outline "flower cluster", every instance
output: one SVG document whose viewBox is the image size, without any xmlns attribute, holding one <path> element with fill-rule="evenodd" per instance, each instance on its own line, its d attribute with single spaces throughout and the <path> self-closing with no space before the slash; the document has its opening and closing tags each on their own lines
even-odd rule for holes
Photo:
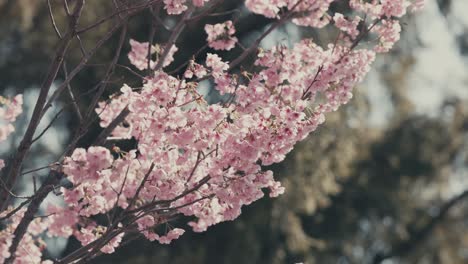
<svg viewBox="0 0 468 264">
<path fill-rule="evenodd" d="M 164 50 L 159 47 L 152 45 L 150 52 L 148 47 L 150 47 L 148 42 L 142 42 L 142 43 L 132 39 L 130 39 L 131 50 L 128 55 L 130 61 L 137 69 L 142 70 L 148 69 L 148 65 L 152 70 L 158 62 L 151 59 L 152 55 L 157 54 L 157 57 L 164 53 Z M 173 55 L 177 52 L 178 48 L 174 45 L 172 45 L 167 55 L 164 59 L 162 66 L 165 67 L 169 65 L 174 60 Z M 150 58 L 149 64 L 148 62 L 148 58 Z"/>
<path fill-rule="evenodd" d="M 112 155 L 108 149 L 101 147 L 78 149 L 65 161 L 64 172 L 73 184 L 73 188 L 62 190 L 68 207 L 61 211 L 55 209 L 50 221 L 60 228 L 49 233 L 65 236 L 75 233 L 84 245 L 103 234 L 107 228 L 94 223 L 89 217 L 110 212 L 116 207 L 133 212 L 139 230 L 150 240 L 168 243 L 184 233 L 180 228 L 173 229 L 164 235 L 160 235 L 158 227 L 166 224 L 170 215 L 179 214 L 196 217 L 190 224 L 194 231 L 200 232 L 217 223 L 234 219 L 240 215 L 242 206 L 249 204 L 265 195 L 262 189 L 267 188 L 271 197 L 284 193 L 284 188 L 274 179 L 271 171 L 264 171 L 261 167 L 282 161 L 294 145 L 323 123 L 325 114 L 348 102 L 352 96 L 352 88 L 363 79 L 375 57 L 374 51 L 367 49 L 356 49 L 353 42 L 360 33 L 357 25 L 363 20 L 359 17 L 349 20 L 337 13 L 333 18 L 335 26 L 343 32 L 340 42 L 323 49 L 311 40 L 303 40 L 290 49 L 283 46 L 259 53 L 255 64 L 262 70 L 248 76 L 238 76 L 227 72 L 230 65 L 215 54 L 207 54 L 204 65 L 191 60 L 182 80 L 159 70 L 145 80 L 141 89 L 133 89 L 124 84 L 119 95 L 115 95 L 96 110 L 101 119 L 101 124 L 104 128 L 126 107 L 130 112 L 124 122 L 114 130 L 113 136 L 125 138 L 133 137 L 138 143 L 137 148 L 125 153 L 119 152 Z M 209 75 L 214 80 L 215 88 L 222 94 L 230 95 L 228 101 L 208 105 L 197 90 L 197 83 L 189 81 L 194 75 L 199 78 Z M 227 44 L 226 40 L 232 41 L 233 29 L 231 21 L 221 24 L 207 25 L 208 41 L 211 47 L 229 49 L 233 44 Z M 385 15 L 402 15 L 401 6 L 383 0 L 379 7 L 354 1 L 357 11 L 366 11 L 373 15 L 379 9 L 378 17 Z M 306 1 L 297 7 L 301 10 L 311 3 L 315 13 L 312 17 L 297 19 L 303 23 L 319 26 L 331 1 Z M 132 41 L 131 62 L 139 69 L 147 68 L 148 44 Z M 382 39 L 376 46 L 396 41 L 399 30 L 389 30 L 390 17 L 373 29 Z M 276 16 L 279 8 L 293 4 L 283 1 L 277 5 L 278 10 L 270 9 L 276 5 L 261 6 L 267 1 L 246 1 L 246 5 L 254 11 L 269 16 Z M 106 252 L 117 246 L 120 238 L 106 244 Z M 386 45 L 375 50 L 385 51 L 390 45 Z M 82 218 L 88 219 L 84 224 Z"/>
<path fill-rule="evenodd" d="M 343 32 L 349 35 L 350 38 L 354 40 L 359 34 L 358 26 L 362 19 L 358 16 L 356 16 L 353 20 L 349 20 L 345 18 L 343 14 L 337 13 L 336 13 L 333 18 L 336 27 L 340 29 Z"/>
<path fill-rule="evenodd" d="M 206 76 L 207 75 L 207 71 L 205 67 L 204 66 L 197 63 L 190 59 L 189 64 L 184 74 L 185 79 L 189 79 L 193 78 L 194 74 L 197 78 L 202 78 Z"/>
<path fill-rule="evenodd" d="M 15 130 L 12 124 L 16 119 L 22 112 L 23 98 L 21 94 L 11 99 L 3 98 L 5 97 L 0 96 L 0 142 L 6 140 L 9 135 Z M 4 160 L 0 159 L 0 171 L 5 165 Z"/>
<path fill-rule="evenodd" d="M 314 27 L 320 28 L 326 25 L 330 22 L 330 18 L 327 14 L 331 3 L 336 0 L 280 0 L 282 1 L 274 0 L 246 0 L 245 3 L 248 9 L 255 13 L 263 15 L 270 18 L 278 18 L 280 15 L 280 11 L 284 9 L 294 9 L 294 11 L 305 15 L 294 18 L 292 21 L 298 25 Z"/>
<path fill-rule="evenodd" d="M 162 244 L 170 244 L 171 241 L 176 239 L 178 238 L 185 233 L 185 230 L 178 228 L 173 229 L 169 231 L 166 235 L 161 236 L 156 233 L 152 231 L 150 231 L 157 223 L 157 218 L 154 217 L 150 215 L 147 215 L 137 220 L 138 228 L 138 230 L 143 233 L 148 240 L 152 241 L 157 240 Z"/>
<path fill-rule="evenodd" d="M 21 241 L 21 247 L 19 247 L 15 254 L 16 256 L 15 263 L 35 263 L 50 264 L 50 261 L 45 261 L 41 262 L 42 252 L 46 245 L 40 235 L 47 229 L 48 223 L 40 218 L 36 218 L 30 225 L 27 232 Z M 4 261 L 10 257 L 9 247 L 10 247 L 14 236 L 13 233 L 20 222 L 26 210 L 23 208 L 14 214 L 12 217 L 8 218 L 9 222 L 5 223 L 5 227 L 0 232 L 0 263 L 4 263 Z M 14 207 L 10 207 L 0 214 L 0 218 L 4 217 L 12 211 Z"/>
<path fill-rule="evenodd" d="M 187 0 L 164 0 L 164 7 L 169 15 L 178 15 L 182 13 L 188 9 L 187 4 Z M 196 7 L 203 7 L 208 0 L 192 0 L 192 4 Z"/>
<path fill-rule="evenodd" d="M 206 103 L 196 89 L 197 84 L 173 77 L 161 71 L 146 79 L 141 90 L 134 90 L 127 86 L 123 87 L 120 95 L 116 95 L 98 110 L 104 127 L 126 106 L 130 112 L 122 126 L 116 129 L 118 135 L 125 129 L 125 134 L 138 140 L 138 147 L 130 152 L 113 155 L 108 149 L 101 147 L 92 147 L 87 150 L 78 148 L 65 162 L 64 171 L 75 187 L 62 190 L 68 207 L 50 218 L 64 225 L 64 221 L 94 238 L 103 232 L 104 227 L 98 225 L 88 218 L 108 212 L 116 206 L 135 213 L 139 228 L 148 239 L 166 243 L 183 233 L 177 230 L 162 236 L 157 233 L 157 228 L 168 221 L 163 212 L 169 215 L 179 213 L 189 216 L 195 216 L 197 220 L 189 223 L 194 231 L 200 232 L 221 221 L 233 220 L 240 215 L 242 206 L 249 204 L 265 195 L 261 189 L 268 188 L 273 198 L 285 191 L 280 183 L 274 180 L 272 171 L 264 171 L 261 167 L 282 161 L 297 142 L 303 139 L 324 121 L 324 114 L 334 110 L 351 99 L 352 89 L 367 73 L 375 56 L 371 50 L 352 50 L 345 45 L 333 46 L 323 49 L 309 40 L 303 40 L 291 49 L 280 46 L 260 54 L 255 64 L 263 70 L 245 79 L 227 72 L 229 64 L 214 54 L 208 54 L 204 65 L 196 66 L 214 79 L 216 89 L 222 93 L 231 95 L 231 99 L 225 102 L 210 105 Z M 146 211 L 156 201 L 165 204 Z M 70 234 L 69 230 L 57 230 L 55 234 Z M 84 225 L 78 220 L 83 217 L 88 219 Z M 318 101 L 319 94 L 324 98 Z"/>
<path fill-rule="evenodd" d="M 216 50 L 229 50 L 235 47 L 235 45 L 238 40 L 237 38 L 233 36 L 235 32 L 235 29 L 233 25 L 232 21 L 226 21 L 226 22 L 213 25 L 209 24 L 205 25 L 205 30 L 208 36 L 207 39 L 209 47 L 210 47 Z"/>
<path fill-rule="evenodd" d="M 394 20 L 383 20 L 381 24 L 376 26 L 371 30 L 379 36 L 379 44 L 373 49 L 377 52 L 388 52 L 393 46 L 400 38 L 401 27 L 398 21 Z"/>
<path fill-rule="evenodd" d="M 335 43 L 320 47 L 310 39 L 304 39 L 289 48 L 281 45 L 268 50 L 259 50 L 255 60 L 255 72 L 232 73 L 233 65 L 216 54 L 207 53 L 200 61 L 188 60 L 183 76 L 173 76 L 163 70 L 172 60 L 177 48 L 173 45 L 168 52 L 157 45 L 130 40 L 131 50 L 127 57 L 138 70 L 148 70 L 149 74 L 141 80 L 141 85 L 123 85 L 119 92 L 99 104 L 96 110 L 102 127 L 108 127 L 124 110 L 128 113 L 112 132 L 113 139 L 133 139 L 137 144 L 129 150 L 123 151 L 116 147 L 111 150 L 100 146 L 76 149 L 64 160 L 62 170 L 71 186 L 61 188 L 66 207 L 48 206 L 48 218 L 35 221 L 21 243 L 32 243 L 26 248 L 37 250 L 40 262 L 40 239 L 36 236 L 45 230 L 49 236 L 68 237 L 74 235 L 84 246 L 97 242 L 102 253 L 112 253 L 131 231 L 141 233 L 149 240 L 167 244 L 181 236 L 185 231 L 181 228 L 174 228 L 168 223 L 177 215 L 184 215 L 193 219 L 187 224 L 196 232 L 202 232 L 212 225 L 237 218 L 243 206 L 248 205 L 267 194 L 273 198 L 286 191 L 265 166 L 281 162 L 297 142 L 302 140 L 324 122 L 326 114 L 337 109 L 351 99 L 353 89 L 369 71 L 377 52 L 387 52 L 398 39 L 401 29 L 397 19 L 406 13 L 407 9 L 415 10 L 421 7 L 421 1 L 391 0 L 372 1 L 350 0 L 350 7 L 355 10 L 356 16 L 350 19 L 339 13 L 328 15 L 329 7 L 333 0 L 246 0 L 245 4 L 251 12 L 278 19 L 285 12 L 294 12 L 293 23 L 320 28 L 331 22 L 340 32 Z M 209 46 L 215 49 L 231 50 L 237 41 L 233 23 L 228 21 L 224 23 L 205 26 Z M 12 231 L 24 211 L 19 211 L 14 215 L 7 228 L 0 233 L 0 261 L 8 257 Z M 221 101 L 211 104 L 206 102 L 199 90 L 199 79 L 209 78 L 217 91 L 223 96 Z M 163 0 L 168 14 L 181 14 L 191 5 L 187 0 Z M 11 123 L 20 112 L 21 97 L 8 103 L 6 110 L 0 111 L 0 116 Z M 358 45 L 365 34 L 376 34 L 378 41 L 369 41 L 365 48 Z M 207 0 L 192 0 L 193 7 L 203 6 Z M 96 221 L 106 215 L 107 225 Z"/>
<path fill-rule="evenodd" d="M 245 4 L 252 12 L 272 18 L 276 18 L 280 16 L 280 11 L 286 8 L 291 9 L 303 15 L 294 19 L 292 21 L 298 25 L 316 27 L 322 27 L 328 24 L 331 19 L 327 13 L 331 3 L 337 0 L 284 0 L 280 1 L 276 0 L 246 0 Z M 350 0 L 350 6 L 355 10 L 368 14 L 372 19 L 384 16 L 388 18 L 395 17 L 399 18 L 406 14 L 408 7 L 413 12 L 421 9 L 424 4 L 424 0 L 378 0 L 374 1 Z"/>
<path fill-rule="evenodd" d="M 252 12 L 272 18 L 276 18 L 280 17 L 280 11 L 286 9 L 292 10 L 300 14 L 291 21 L 299 25 L 319 28 L 326 26 L 329 22 L 333 20 L 338 28 L 348 35 L 353 39 L 357 37 L 359 33 L 357 27 L 361 21 L 360 17 L 356 17 L 352 20 L 347 20 L 340 13 L 331 18 L 327 13 L 331 3 L 337 0 L 284 0 L 280 1 L 276 0 L 246 0 L 245 4 Z M 376 52 L 387 52 L 399 38 L 399 34 L 401 29 L 399 23 L 395 18 L 400 18 L 407 13 L 408 9 L 413 12 L 420 10 L 424 4 L 424 0 L 376 0 L 372 1 L 354 0 L 350 0 L 349 4 L 352 9 L 366 15 L 361 17 L 367 17 L 371 19 L 378 19 L 386 21 L 383 25 L 375 28 L 371 28 L 373 33 L 377 33 L 380 44 L 375 49 Z"/>
<path fill-rule="evenodd" d="M 350 0 L 350 5 L 353 9 L 369 14 L 373 18 L 390 18 L 394 17 L 399 18 L 406 14 L 408 9 L 413 12 L 421 9 L 424 4 L 424 0 L 386 0 L 372 1 L 354 0 Z"/>
</svg>

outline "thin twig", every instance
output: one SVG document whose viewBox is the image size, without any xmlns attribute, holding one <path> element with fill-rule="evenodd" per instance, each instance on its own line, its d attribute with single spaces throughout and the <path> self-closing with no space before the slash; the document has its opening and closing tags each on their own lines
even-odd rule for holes
<svg viewBox="0 0 468 264">
<path fill-rule="evenodd" d="M 440 207 L 437 214 L 429 219 L 426 225 L 416 231 L 410 233 L 408 240 L 401 241 L 397 244 L 393 246 L 391 251 L 387 253 L 377 253 L 371 263 L 378 264 L 382 262 L 387 259 L 398 256 L 403 256 L 411 252 L 411 248 L 412 249 L 417 246 L 419 242 L 423 241 L 432 231 L 439 222 L 442 221 L 453 207 L 462 201 L 468 198 L 468 190 L 465 191 L 449 200 Z"/>
<path fill-rule="evenodd" d="M 192 14 L 195 8 L 192 6 L 185 12 L 183 17 L 182 18 L 176 26 L 170 36 L 168 41 L 164 47 L 164 48 L 163 52 L 159 58 L 157 63 L 154 69 L 154 71 L 159 71 L 163 66 L 164 62 L 166 59 L 173 45 L 174 45 L 178 38 L 180 34 L 184 29 L 188 20 Z"/>
<path fill-rule="evenodd" d="M 147 172 L 144 176 L 141 182 L 134 195 L 130 201 L 129 205 L 128 205 L 127 209 L 130 209 L 135 203 L 141 191 L 146 183 L 148 178 L 152 172 L 155 166 L 155 163 L 153 162 Z"/>
<path fill-rule="evenodd" d="M 253 44 L 250 48 L 246 50 L 236 59 L 230 63 L 229 67 L 229 71 L 233 69 L 239 64 L 252 52 L 256 49 L 257 49 L 262 40 L 268 35 L 275 29 L 286 22 L 287 20 L 293 16 L 294 12 L 294 10 L 305 0 L 299 0 L 294 6 L 289 9 L 288 13 L 282 17 L 275 23 L 266 30 Z"/>
<path fill-rule="evenodd" d="M 72 103 L 73 109 L 78 118 L 80 124 L 81 123 L 83 122 L 83 118 L 81 114 L 81 112 L 77 103 L 71 87 L 70 82 L 69 82 L 67 86 L 67 91 Z M 68 79 L 68 72 L 66 64 L 66 61 L 64 61 L 63 64 L 63 68 L 65 79 Z"/>
<path fill-rule="evenodd" d="M 51 168 L 52 165 L 49 165 L 45 166 L 29 170 L 21 173 L 21 175 L 24 175 L 39 171 L 45 169 Z"/>
<path fill-rule="evenodd" d="M 51 0 L 47 0 L 48 11 L 50 20 L 51 20 L 52 26 L 55 32 L 59 39 L 62 39 L 62 36 L 56 24 L 55 19 L 53 15 L 52 7 L 50 1 Z"/>
<path fill-rule="evenodd" d="M 33 139 L 31 143 L 33 144 L 34 143 L 42 137 L 47 131 L 48 130 L 52 127 L 53 123 L 57 120 L 61 113 L 63 112 L 64 108 L 61 108 L 57 113 L 52 119 L 49 123 L 37 137 Z"/>
<path fill-rule="evenodd" d="M 153 0 L 146 3 L 145 4 L 139 5 L 125 9 L 118 10 L 118 11 L 101 19 L 98 21 L 90 25 L 78 30 L 77 31 L 78 34 L 81 34 L 94 28 L 119 15 L 125 12 L 129 12 L 127 16 L 135 14 L 153 4 L 162 1 L 160 0 Z"/>
<path fill-rule="evenodd" d="M 125 24 L 121 22 L 116 24 L 113 28 L 109 30 L 105 36 L 99 40 L 95 46 L 87 55 L 83 57 L 79 63 L 70 73 L 67 79 L 56 89 L 47 102 L 42 110 L 41 115 L 44 115 L 47 110 L 52 106 L 52 102 L 56 100 L 61 93 L 67 86 L 70 81 L 83 69 L 88 61 L 106 41 L 110 39 L 117 30 Z"/>
<path fill-rule="evenodd" d="M 26 205 L 30 202 L 31 199 L 28 199 L 24 201 L 14 209 L 6 214 L 5 216 L 1 217 L 0 216 L 0 221 L 3 221 L 11 217 L 12 216 Z"/>
<path fill-rule="evenodd" d="M 38 126 L 43 116 L 42 114 L 43 108 L 47 100 L 48 94 L 62 63 L 63 59 L 74 36 L 75 29 L 82 11 L 84 4 L 84 0 L 81 0 L 76 3 L 72 16 L 70 18 L 69 29 L 67 33 L 60 41 L 54 58 L 51 64 L 47 75 L 40 89 L 39 95 L 34 108 L 33 113 L 25 134 L 10 164 L 6 181 L 6 188 L 9 189 L 14 185 L 20 172 L 22 164 L 32 144 L 32 140 Z M 9 194 L 6 192 L 0 192 L 0 212 L 4 210 L 9 201 Z M 15 257 L 11 255 L 10 259 L 14 259 Z"/>
</svg>

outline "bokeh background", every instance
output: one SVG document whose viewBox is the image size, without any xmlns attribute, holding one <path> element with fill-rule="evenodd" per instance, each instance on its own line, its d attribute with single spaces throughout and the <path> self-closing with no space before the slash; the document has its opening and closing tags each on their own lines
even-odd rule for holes
<svg viewBox="0 0 468 264">
<path fill-rule="evenodd" d="M 468 29 L 468 0 L 426 0 L 426 8 L 421 13 L 405 18 L 402 39 L 391 53 L 378 57 L 372 71 L 356 91 L 351 103 L 327 117 L 326 123 L 297 146 L 284 162 L 271 167 L 287 189 L 286 194 L 276 199 L 263 199 L 243 209 L 243 213 L 237 220 L 220 224 L 201 234 L 190 231 L 169 246 L 137 240 L 124 246 L 118 253 L 98 258 L 93 263 L 214 263 L 345 263 L 468 263 Z M 25 113 L 17 123 L 17 134 L 0 146 L 0 155 L 5 156 L 17 145 L 33 106 L 45 70 L 55 49 L 56 37 L 51 26 L 45 1 L 29 0 L 0 0 L 0 94 L 25 93 Z M 246 12 L 241 0 L 225 0 L 216 11 L 237 10 L 218 17 L 205 18 L 190 24 L 178 43 L 179 50 L 174 65 L 178 65 L 205 44 L 204 24 L 232 19 L 236 22 L 237 36 L 246 47 L 273 21 Z M 65 95 L 41 124 L 44 128 L 60 111 L 56 124 L 35 146 L 24 169 L 41 167 L 57 159 L 67 144 L 69 132 L 77 126 L 74 115 L 61 110 L 71 102 Z M 70 85 L 78 91 L 80 106 L 86 106 L 92 87 L 100 81 L 106 65 L 111 59 L 116 41 L 110 41 L 97 55 L 86 69 Z M 291 45 L 302 37 L 311 37 L 321 44 L 327 44 L 333 37 L 327 29 L 317 31 L 286 24 L 262 42 L 264 49 L 276 44 Z M 82 23 L 95 21 L 110 10 L 111 0 L 88 1 Z M 142 41 L 148 38 L 150 21 L 148 13 L 131 20 L 129 37 Z M 76 241 L 49 240 L 49 256 L 57 256 L 77 247 Z M 123 81 L 130 83 L 137 81 L 125 71 L 117 71 L 110 81 L 108 94 L 118 90 Z M 104 25 L 83 36 L 84 47 L 91 47 L 111 25 Z M 24 175 L 24 184 L 18 187 L 18 192 L 26 193 L 31 190 L 31 177 L 44 177 L 40 172 Z M 65 59 L 70 68 L 78 62 L 82 54 L 75 42 L 72 51 Z M 60 0 L 53 0 L 53 10 L 59 25 L 64 21 Z M 200 85 L 209 100 L 216 101 L 218 96 L 210 90 L 210 82 Z M 81 144 L 85 145 L 100 130 L 97 124 Z M 161 28 L 156 35 L 156 42 L 166 39 L 169 32 Z M 240 49 L 228 54 L 221 54 L 228 60 L 240 53 Z M 346 5 L 333 5 L 334 9 L 346 13 Z M 127 57 L 122 54 L 119 64 L 128 65 Z M 59 202 L 59 198 L 51 196 L 49 202 Z M 167 25 L 175 22 L 169 17 L 165 17 Z M 62 72 L 57 83 L 65 77 Z"/>
</svg>

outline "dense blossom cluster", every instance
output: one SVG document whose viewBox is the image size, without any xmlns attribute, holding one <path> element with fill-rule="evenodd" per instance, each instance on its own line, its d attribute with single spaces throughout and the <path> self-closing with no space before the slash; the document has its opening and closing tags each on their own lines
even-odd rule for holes
<svg viewBox="0 0 468 264">
<path fill-rule="evenodd" d="M 131 50 L 127 57 L 138 70 L 152 70 L 139 87 L 124 86 L 107 101 L 101 102 L 96 110 L 102 127 L 107 127 L 124 109 L 130 113 L 112 132 L 113 139 L 134 139 L 137 143 L 135 148 L 127 151 L 96 146 L 75 149 L 64 161 L 63 171 L 72 187 L 62 189 L 65 205 L 64 209 L 50 204 L 47 210 L 49 217 L 35 221 L 22 242 L 39 251 L 33 263 L 40 262 L 40 240 L 36 236 L 47 229 L 48 236 L 68 237 L 73 235 L 85 246 L 104 236 L 108 238 L 99 250 L 111 254 L 129 231 L 128 223 L 134 223 L 133 228 L 150 240 L 166 244 L 182 235 L 185 231 L 181 228 L 173 228 L 168 223 L 174 215 L 182 214 L 193 218 L 188 224 L 194 231 L 200 232 L 217 223 L 234 219 L 240 215 L 242 206 L 247 205 L 264 196 L 264 189 L 268 189 L 269 197 L 276 197 L 284 192 L 284 188 L 273 177 L 273 173 L 263 167 L 282 161 L 295 144 L 303 139 L 325 121 L 325 114 L 336 110 L 351 99 L 353 87 L 361 81 L 369 70 L 377 52 L 387 52 L 398 39 L 401 29 L 397 19 L 409 10 L 421 9 L 422 1 L 393 0 L 369 1 L 350 0 L 350 5 L 356 15 L 350 19 L 337 12 L 331 18 L 327 11 L 333 0 L 248 0 L 244 3 L 250 11 L 272 18 L 281 18 L 285 10 L 298 12 L 292 21 L 296 24 L 320 28 L 330 23 L 340 31 L 337 41 L 324 47 L 317 45 L 312 39 L 304 39 L 292 47 L 278 46 L 268 50 L 260 50 L 255 61 L 258 72 L 229 73 L 230 63 L 215 54 L 207 53 L 203 61 L 189 61 L 183 77 L 175 77 L 160 69 L 169 66 L 177 49 L 174 44 L 168 53 L 157 45 L 130 40 Z M 209 46 L 217 50 L 231 50 L 237 42 L 233 22 L 227 22 L 205 26 Z M 211 78 L 214 87 L 224 98 L 218 103 L 208 104 L 198 90 L 199 78 Z M 0 262 L 9 256 L 8 249 L 12 233 L 23 211 L 18 211 L 0 235 Z M 182 14 L 191 4 L 185 0 L 163 0 L 168 14 Z M 21 101 L 19 97 L 7 105 L 7 110 L 0 111 L 0 116 L 11 123 L 20 112 Z M 378 41 L 370 41 L 366 49 L 357 45 L 366 34 L 376 34 Z M 95 216 L 107 215 L 109 226 L 97 222 Z M 203 6 L 207 0 L 192 0 L 194 7 Z M 108 230 L 119 230 L 110 237 Z M 18 253 L 17 263 L 23 263 Z"/>
</svg>

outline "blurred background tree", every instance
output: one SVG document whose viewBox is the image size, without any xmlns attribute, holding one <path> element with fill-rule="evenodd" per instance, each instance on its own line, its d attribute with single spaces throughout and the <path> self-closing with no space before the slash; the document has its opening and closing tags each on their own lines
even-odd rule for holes
<svg viewBox="0 0 468 264">
<path fill-rule="evenodd" d="M 286 194 L 275 200 L 262 200 L 245 209 L 240 218 L 233 222 L 222 223 L 201 234 L 190 232 L 169 246 L 164 246 L 146 241 L 135 241 L 123 247 L 119 253 L 99 258 L 94 263 L 293 263 L 462 263 L 468 263 L 468 175 L 467 171 L 468 119 L 468 21 L 460 10 L 468 10 L 468 3 L 463 0 L 428 0 L 423 16 L 408 19 L 401 42 L 396 50 L 376 62 L 376 68 L 358 90 L 351 103 L 328 117 L 327 122 L 306 140 L 298 145 L 285 162 L 272 168 L 287 188 Z M 12 89 L 26 93 L 38 85 L 54 50 L 55 34 L 51 26 L 46 5 L 39 1 L 19 0 L 0 0 L 0 90 Z M 176 66 L 204 45 L 206 37 L 200 24 L 232 18 L 237 24 L 237 35 L 245 46 L 271 22 L 265 18 L 253 15 L 245 16 L 242 10 L 242 1 L 225 1 L 216 8 L 224 15 L 192 22 L 181 41 L 180 51 L 173 66 L 174 74 L 180 73 Z M 82 95 L 81 104 L 87 105 L 86 92 L 94 86 L 105 69 L 103 65 L 112 59 L 112 42 L 93 59 L 96 67 L 90 67 L 71 83 Z M 288 46 L 301 36 L 311 36 L 326 43 L 333 35 L 307 31 L 292 25 L 286 25 L 262 43 L 265 48 L 278 40 Z M 143 41 L 148 38 L 151 15 L 147 14 L 132 20 L 130 37 Z M 83 22 L 91 22 L 105 15 L 113 1 L 88 1 L 88 8 L 84 14 Z M 84 47 L 91 46 L 110 26 L 104 23 L 99 29 L 82 37 Z M 120 69 L 110 84 L 109 94 L 119 88 L 124 77 L 127 82 L 131 75 L 124 69 Z M 59 26 L 63 20 L 61 1 L 53 0 L 52 7 Z M 67 57 L 67 64 L 74 65 L 82 58 L 78 51 Z M 162 27 L 156 34 L 156 40 L 165 38 L 169 32 Z M 64 129 L 72 130 L 76 124 L 68 122 L 64 115 Z M 65 250 L 72 250 L 76 242 L 70 240 Z M 48 151 L 46 143 L 34 151 Z M 334 5 L 335 9 L 344 10 L 346 5 Z M 128 64 L 126 57 L 122 55 L 121 64 Z M 216 95 L 209 92 L 210 100 L 216 100 Z M 171 18 L 166 16 L 164 23 L 171 24 Z M 64 95 L 63 103 L 71 100 Z"/>
</svg>

